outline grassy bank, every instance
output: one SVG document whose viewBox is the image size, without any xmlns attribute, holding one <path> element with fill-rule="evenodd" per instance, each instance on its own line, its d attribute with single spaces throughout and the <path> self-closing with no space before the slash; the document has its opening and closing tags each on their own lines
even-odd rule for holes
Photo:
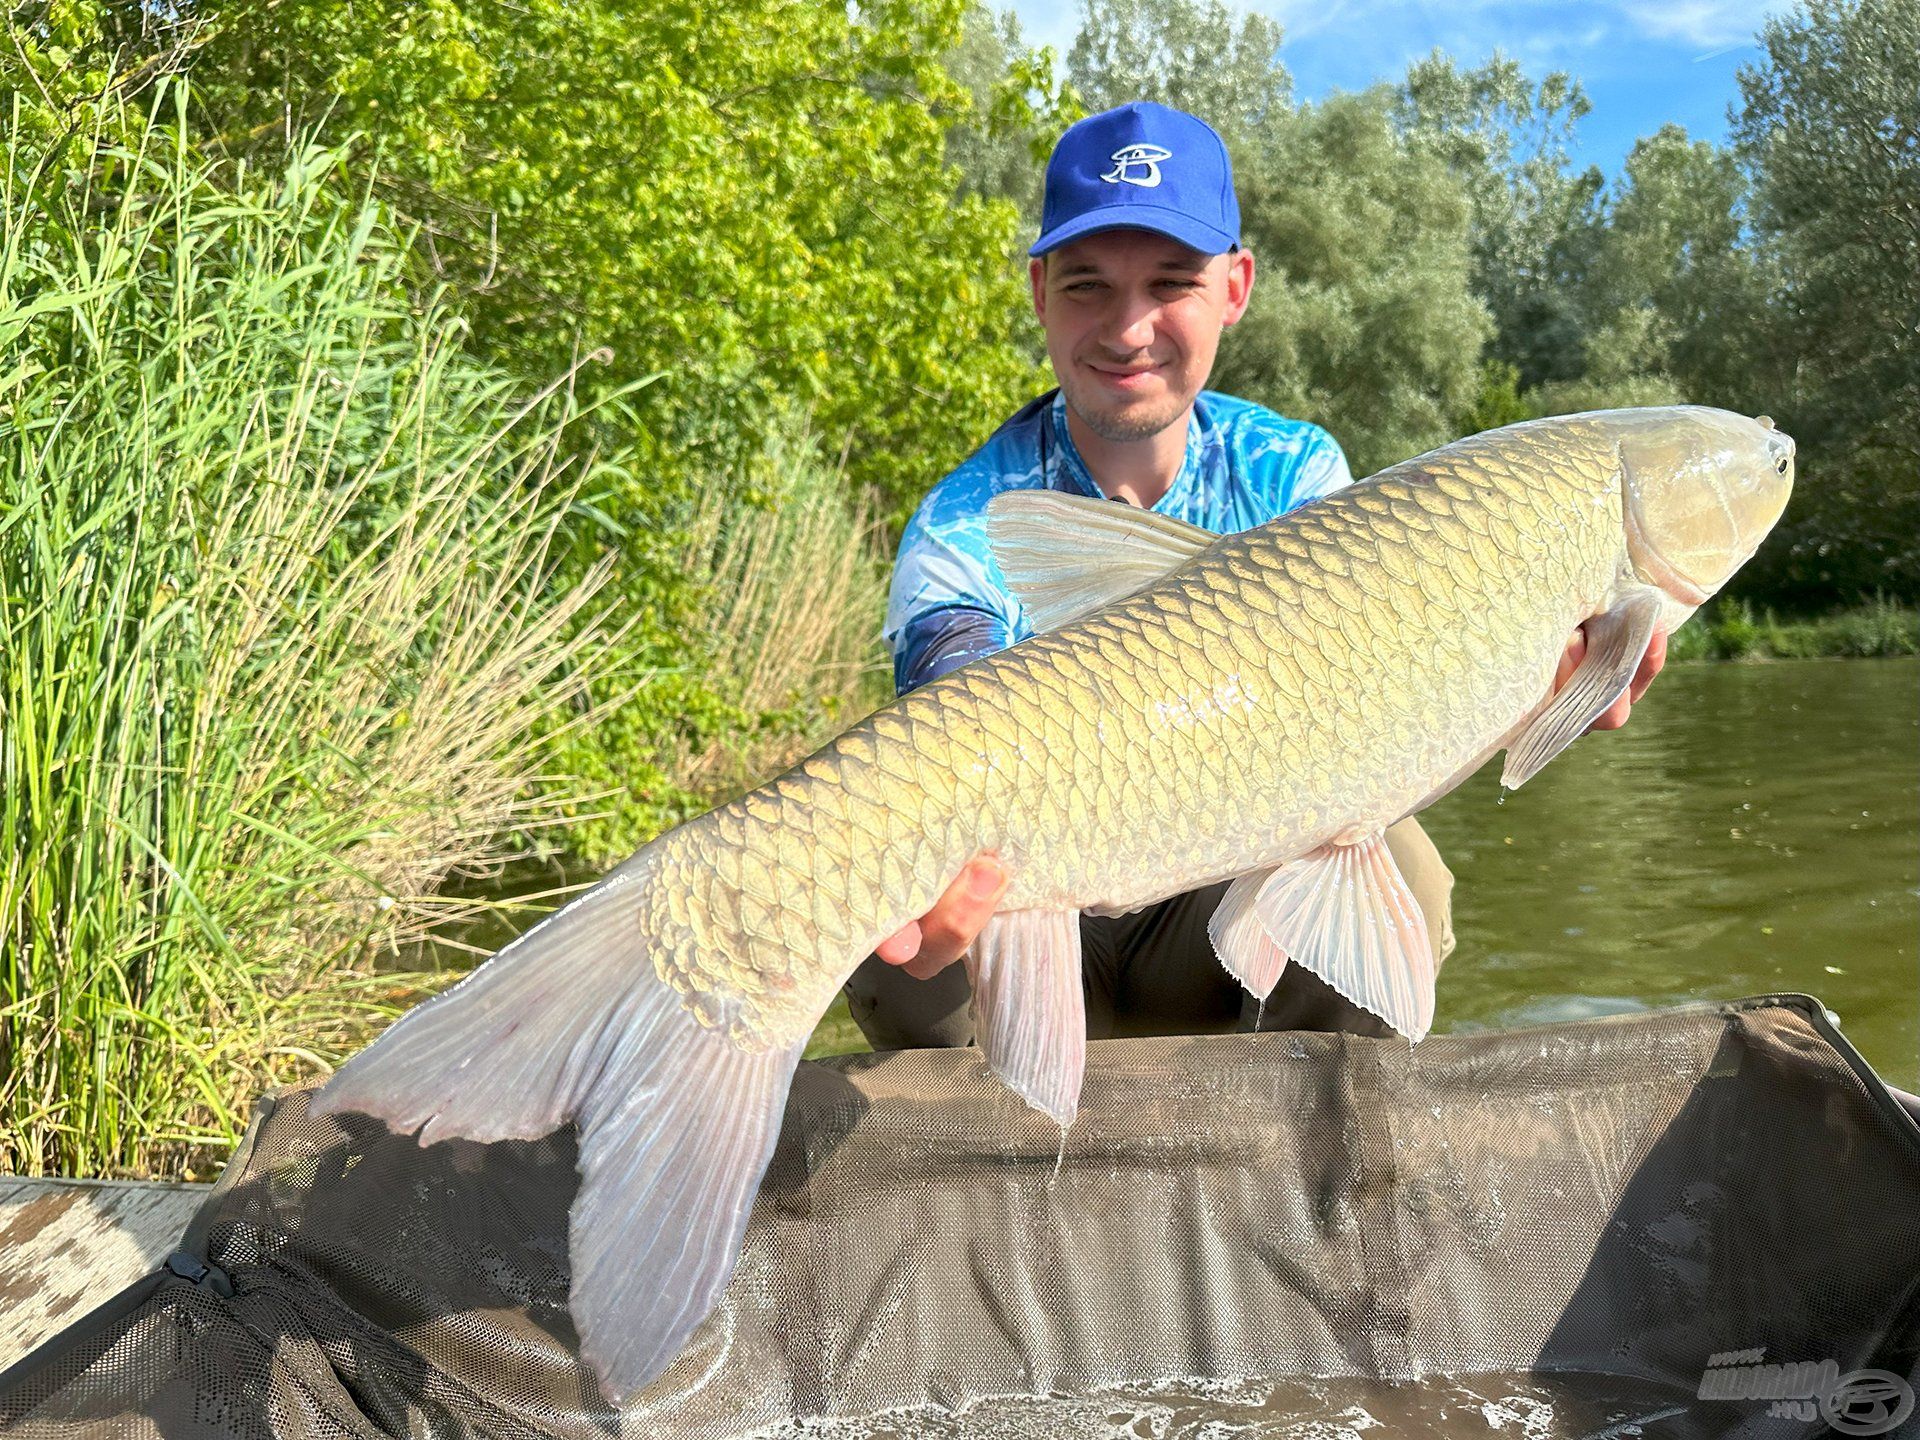
<svg viewBox="0 0 1920 1440">
<path fill-rule="evenodd" d="M 1783 617 L 1739 599 L 1715 602 L 1674 635 L 1669 653 L 1673 661 L 1888 657 L 1920 653 L 1920 610 L 1877 597 L 1874 601 L 1813 617 Z"/>
<path fill-rule="evenodd" d="M 600 497 L 637 487 L 628 456 L 596 457 L 569 373 L 539 388 L 470 357 L 460 318 L 414 290 L 409 238 L 348 182 L 339 153 L 304 147 L 264 175 L 204 157 L 175 107 L 47 153 L 15 121 L 0 174 L 0 738 L 0 1171 L 105 1175 L 204 1174 L 222 1158 L 261 1089 L 314 1077 L 455 971 L 407 968 L 437 938 L 454 950 L 490 910 L 487 877 L 557 852 L 596 869 L 675 817 L 746 783 L 840 726 L 871 694 L 883 564 L 870 514 L 800 424 L 767 439 L 747 471 L 612 518 Z"/>
<path fill-rule="evenodd" d="M 9 143 L 0 219 L 0 761 L 0 1170 L 89 1174 L 180 1173 L 221 1156 L 260 1088 L 311 1074 L 326 1052 L 414 996 L 411 986 L 369 972 L 368 956 L 447 922 L 440 881 L 520 850 L 558 811 L 542 723 L 563 727 L 610 639 L 589 617 L 599 576 L 557 586 L 550 554 L 587 465 L 566 443 L 576 415 L 565 383 L 535 396 L 463 357 L 457 319 L 411 300 L 400 278 L 404 246 L 375 209 L 342 192 L 337 155 L 305 149 L 275 175 L 218 175 L 173 132 L 155 129 L 129 150 L 99 136 L 82 166 Z"/>
</svg>

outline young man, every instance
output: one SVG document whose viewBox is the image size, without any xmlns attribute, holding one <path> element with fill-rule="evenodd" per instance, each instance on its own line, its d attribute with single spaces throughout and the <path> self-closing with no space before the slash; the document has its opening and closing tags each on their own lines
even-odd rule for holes
<svg viewBox="0 0 1920 1440">
<path fill-rule="evenodd" d="M 1059 388 L 1024 407 L 926 497 L 901 539 L 886 624 L 899 693 L 1031 634 L 985 543 L 984 510 L 992 495 L 1013 488 L 1046 488 L 1150 508 L 1222 534 L 1252 528 L 1351 482 L 1345 455 L 1325 430 L 1204 389 L 1222 333 L 1248 310 L 1255 273 L 1254 256 L 1239 244 L 1239 215 L 1227 153 L 1217 134 L 1195 116 L 1138 101 L 1079 122 L 1062 136 L 1048 164 L 1041 236 L 1029 252 L 1032 295 Z M 1205 930 L 1224 884 L 1172 898 L 1123 918 L 1082 917 L 1089 1036 L 1262 1029 L 1339 1029 L 1381 1035 L 1387 1028 L 1300 966 L 1290 966 L 1262 1012 L 1216 960 Z M 884 942 L 847 985 L 852 1013 L 876 1049 L 966 1045 L 973 1039 L 966 973 L 956 961 L 990 916 L 1007 880 L 991 857 L 978 857 L 923 920 Z M 1449 871 L 1410 817 L 1388 831 L 1389 845 L 1424 914 L 1440 960 L 1452 949 Z M 1637 677 L 1630 699 L 1637 699 L 1663 657 L 1664 645 Z M 1629 699 L 1601 724 L 1622 723 Z"/>
</svg>

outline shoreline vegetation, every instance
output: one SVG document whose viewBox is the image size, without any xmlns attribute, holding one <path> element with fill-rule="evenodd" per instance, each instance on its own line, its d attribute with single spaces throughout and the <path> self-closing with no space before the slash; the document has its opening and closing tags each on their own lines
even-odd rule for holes
<svg viewBox="0 0 1920 1440">
<path fill-rule="evenodd" d="M 1884 658 L 1920 654 L 1920 607 L 1900 604 L 1884 596 L 1812 616 L 1784 616 L 1740 598 L 1714 600 L 1675 634 L 1669 648 L 1669 662 L 1752 661 L 1827 658 Z"/>
<path fill-rule="evenodd" d="M 1207 0 L 1089 0 L 1069 55 L 1028 48 L 1012 15 L 960 0 L 811 8 L 744 0 L 718 32 L 696 7 L 482 7 L 460 27 L 342 0 L 140 13 L 80 0 L 10 16 L 0 177 L 0 1172 L 204 1179 L 218 1169 L 262 1088 L 312 1081 L 550 902 L 581 878 L 805 752 L 891 695 L 877 633 L 893 536 L 927 487 L 1049 381 L 1022 278 L 1046 144 L 1080 113 L 1141 95 L 1206 113 L 1228 139 L 1267 299 L 1223 346 L 1214 384 L 1330 427 L 1362 473 L 1466 433 L 1550 412 L 1680 400 L 1774 410 L 1801 442 L 1804 498 L 1731 595 L 1675 637 L 1675 662 L 1914 654 L 1920 645 L 1911 337 L 1893 327 L 1920 270 L 1900 235 L 1861 240 L 1856 217 L 1912 213 L 1909 172 L 1877 170 L 1872 95 L 1911 93 L 1858 58 L 1920 55 L 1920 1 L 1811 0 L 1767 24 L 1730 146 L 1662 126 L 1611 181 L 1569 159 L 1586 98 L 1568 75 L 1532 82 L 1511 59 L 1423 58 L 1400 83 L 1310 104 L 1293 98 L 1274 22 Z M 604 136 L 644 136 L 644 163 L 608 163 Z"/>
</svg>

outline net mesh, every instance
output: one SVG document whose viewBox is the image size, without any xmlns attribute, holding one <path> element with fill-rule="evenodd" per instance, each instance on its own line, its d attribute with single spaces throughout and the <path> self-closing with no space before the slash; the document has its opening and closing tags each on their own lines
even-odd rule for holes
<svg viewBox="0 0 1920 1440">
<path fill-rule="evenodd" d="M 1913 1375 L 1920 1331 L 1920 1130 L 1807 999 L 1774 997 L 1514 1032 L 1401 1041 L 1302 1033 L 1116 1041 L 1093 1046 L 1079 1121 L 1066 1139 L 986 1074 L 976 1051 L 915 1051 L 801 1066 L 734 1283 L 675 1366 L 623 1413 L 608 1408 L 578 1361 L 567 1305 L 567 1212 L 576 1184 L 570 1132 L 529 1143 L 418 1145 L 360 1117 L 314 1118 L 301 1091 L 273 1097 L 183 1241 L 183 1257 L 0 1377 L 0 1427 L 29 1437 L 726 1436 L 803 1417 L 845 1417 L 1008 1395 L 1082 1396 L 1179 1377 L 1349 1377 L 1367 1382 L 1499 1373 L 1603 1375 L 1677 1398 L 1692 1433 L 1808 1436 L 1821 1428 L 1753 1404 L 1693 1400 L 1712 1357 L 1735 1350 Z"/>
</svg>

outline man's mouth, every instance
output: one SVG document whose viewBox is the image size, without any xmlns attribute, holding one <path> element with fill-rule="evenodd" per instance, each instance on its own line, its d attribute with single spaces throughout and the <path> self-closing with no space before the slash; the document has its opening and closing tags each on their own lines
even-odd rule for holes
<svg viewBox="0 0 1920 1440">
<path fill-rule="evenodd" d="M 1164 367 L 1157 365 L 1129 365 L 1117 366 L 1090 361 L 1087 366 L 1107 386 L 1124 392 L 1143 389 L 1151 378 L 1160 374 Z"/>
</svg>

